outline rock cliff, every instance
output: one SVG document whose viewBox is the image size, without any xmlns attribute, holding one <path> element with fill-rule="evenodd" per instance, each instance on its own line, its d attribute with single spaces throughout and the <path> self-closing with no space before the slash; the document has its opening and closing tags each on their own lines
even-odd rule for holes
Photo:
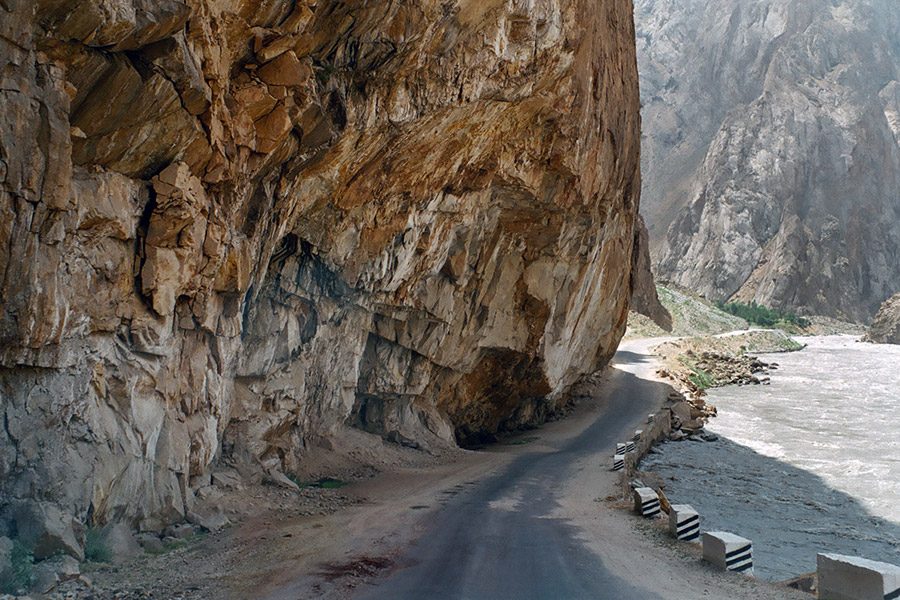
<svg viewBox="0 0 900 600">
<path fill-rule="evenodd" d="M 702 2 L 691 0 L 637 0 L 636 20 L 644 113 L 644 180 L 643 209 L 654 240 L 653 258 L 659 275 L 718 300 L 756 301 L 770 306 L 867 322 L 900 281 L 900 139 L 898 92 L 900 88 L 900 44 L 896 35 L 900 20 L 894 4 L 885 0 Z"/>
<path fill-rule="evenodd" d="M 894 296 L 884 303 L 869 327 L 866 335 L 864 339 L 870 342 L 879 343 L 900 344 L 900 294 Z"/>
<path fill-rule="evenodd" d="M 569 385 L 607 362 L 625 329 L 639 239 L 639 104 L 631 2 L 621 0 L 588 5 L 584 0 L 352 2 L 323 0 L 3 0 L 0 4 L 0 453 L 0 519 L 7 528 L 38 521 L 60 525 L 66 548 L 76 545 L 80 524 L 123 520 L 147 529 L 180 520 L 219 459 L 278 474 L 298 468 L 306 451 L 353 427 L 394 442 L 461 443 L 542 420 L 558 408 Z"/>
</svg>

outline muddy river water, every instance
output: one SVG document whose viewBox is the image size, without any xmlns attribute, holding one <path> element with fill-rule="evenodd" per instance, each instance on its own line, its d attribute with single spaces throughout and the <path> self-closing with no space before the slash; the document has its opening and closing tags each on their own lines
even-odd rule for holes
<svg viewBox="0 0 900 600">
<path fill-rule="evenodd" d="M 734 386 L 710 391 L 708 401 L 718 407 L 719 414 L 706 428 L 720 437 L 717 442 L 667 442 L 645 461 L 643 466 L 665 478 L 670 501 L 692 504 L 701 513 L 703 530 L 726 530 L 753 540 L 756 576 L 777 582 L 815 570 L 816 552 L 835 552 L 900 564 L 900 346 L 864 344 L 851 335 L 796 338 L 809 346 L 795 353 L 759 355 L 763 361 L 779 363 L 768 386 Z"/>
</svg>

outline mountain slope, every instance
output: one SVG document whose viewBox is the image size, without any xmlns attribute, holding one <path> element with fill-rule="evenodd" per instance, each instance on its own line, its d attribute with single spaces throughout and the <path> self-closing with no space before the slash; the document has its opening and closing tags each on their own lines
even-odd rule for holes
<svg viewBox="0 0 900 600">
<path fill-rule="evenodd" d="M 644 116 L 644 209 L 654 242 L 654 263 L 660 275 L 716 300 L 733 299 L 866 322 L 900 285 L 900 132 L 898 126 L 900 47 L 896 34 L 900 18 L 889 2 L 879 0 L 723 2 L 709 3 L 686 0 L 637 0 L 636 9 Z"/>
</svg>

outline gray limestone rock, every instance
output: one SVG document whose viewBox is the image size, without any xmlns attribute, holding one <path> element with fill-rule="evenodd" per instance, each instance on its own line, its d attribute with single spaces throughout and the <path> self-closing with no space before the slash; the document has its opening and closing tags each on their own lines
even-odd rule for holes
<svg viewBox="0 0 900 600">
<path fill-rule="evenodd" d="M 103 540 L 112 558 L 114 564 L 126 563 L 142 553 L 142 547 L 134 533 L 128 525 L 124 523 L 115 523 L 104 528 L 103 536 Z"/>
<path fill-rule="evenodd" d="M 13 514 L 19 541 L 27 547 L 31 548 L 36 560 L 46 559 L 62 552 L 74 557 L 79 561 L 84 560 L 84 530 L 82 524 L 50 503 L 31 501 L 18 502 Z"/>
<path fill-rule="evenodd" d="M 193 524 L 200 527 L 209 532 L 214 533 L 219 531 L 230 524 L 228 517 L 220 512 L 204 511 L 199 512 L 188 512 L 187 517 L 188 521 Z"/>
<path fill-rule="evenodd" d="M 31 589 L 40 593 L 49 593 L 60 583 L 80 577 L 80 570 L 79 561 L 72 557 L 67 555 L 57 556 L 40 562 L 35 565 L 35 578 Z"/>
<path fill-rule="evenodd" d="M 139 533 L 136 537 L 139 543 L 146 553 L 161 553 L 164 549 L 164 545 L 161 539 L 156 535 L 152 533 Z"/>
</svg>

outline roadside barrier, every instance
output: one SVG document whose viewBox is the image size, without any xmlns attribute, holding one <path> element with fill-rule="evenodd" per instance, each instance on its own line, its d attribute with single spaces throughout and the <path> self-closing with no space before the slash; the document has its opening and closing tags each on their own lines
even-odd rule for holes
<svg viewBox="0 0 900 600">
<path fill-rule="evenodd" d="M 752 542 L 742 537 L 726 532 L 704 532 L 702 536 L 703 540 L 703 559 L 725 570 L 741 572 L 749 575 L 753 575 Z"/>
<path fill-rule="evenodd" d="M 655 413 L 650 413 L 649 415 L 648 413 L 647 423 L 649 424 L 653 424 L 655 421 L 655 417 L 656 417 Z"/>
<path fill-rule="evenodd" d="M 644 517 L 653 517 L 660 513 L 660 505 L 659 496 L 652 488 L 642 487 L 635 489 L 633 493 L 634 501 L 634 508 L 637 513 Z"/>
<path fill-rule="evenodd" d="M 892 600 L 900 598 L 900 567 L 887 563 L 837 554 L 817 554 L 818 596 L 821 600 L 863 600 L 876 599 Z"/>
<path fill-rule="evenodd" d="M 616 454 L 613 458 L 613 466 L 612 471 L 618 471 L 624 469 L 625 463 L 625 454 Z"/>
<path fill-rule="evenodd" d="M 638 429 L 634 433 L 633 440 L 636 441 L 641 441 L 643 434 L 643 430 Z"/>
<path fill-rule="evenodd" d="M 700 518 L 698 513 L 692 506 L 684 504 L 671 505 L 669 513 L 669 525 L 670 531 L 678 540 L 687 541 L 692 541 L 697 540 L 700 536 Z"/>
<path fill-rule="evenodd" d="M 616 455 L 623 455 L 628 452 L 627 445 L 626 443 L 617 443 L 616 446 Z"/>
</svg>

